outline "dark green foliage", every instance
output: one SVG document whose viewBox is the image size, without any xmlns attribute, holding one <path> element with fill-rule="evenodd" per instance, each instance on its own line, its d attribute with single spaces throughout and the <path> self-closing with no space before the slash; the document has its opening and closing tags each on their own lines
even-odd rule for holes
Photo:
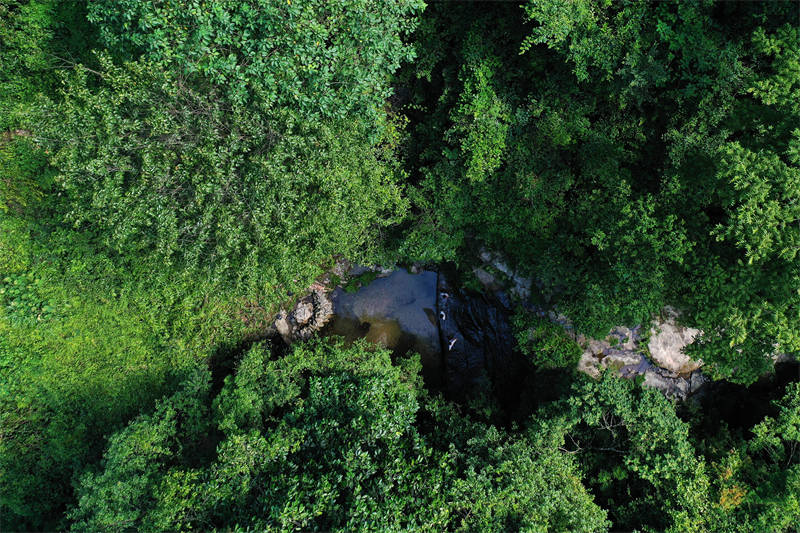
<svg viewBox="0 0 800 533">
<path fill-rule="evenodd" d="M 5 279 L 0 316 L 1 419 L 0 470 L 3 480 L 0 515 L 3 529 L 43 530 L 63 527 L 63 507 L 73 499 L 71 483 L 77 472 L 98 461 L 106 436 L 143 411 L 219 348 L 257 334 L 289 290 L 303 290 L 338 253 L 357 261 L 374 255 L 379 229 L 402 216 L 404 205 L 396 179 L 394 128 L 377 108 L 369 118 L 349 112 L 318 122 L 272 103 L 240 102 L 222 85 L 154 59 L 131 62 L 124 56 L 113 62 L 105 51 L 88 56 L 72 40 L 91 46 L 81 2 L 32 2 L 2 3 L 2 87 L 3 127 L 28 128 L 2 134 L 0 160 L 0 280 Z M 350 39 L 367 40 L 371 88 L 385 92 L 389 67 L 408 53 L 393 29 L 408 23 L 385 16 L 381 33 L 367 27 Z M 398 5 L 398 14 L 411 12 L 412 4 Z M 326 79 L 335 87 L 341 82 L 334 73 Z M 277 59 L 293 57 L 293 51 L 284 49 Z M 374 37 L 387 45 L 372 47 Z M 70 67 L 60 77 L 56 67 Z"/>
<path fill-rule="evenodd" d="M 783 529 L 795 529 L 800 527 L 800 458 L 797 454 L 800 443 L 800 383 L 792 383 L 787 387 L 785 396 L 775 403 L 778 412 L 776 417 L 767 417 L 753 429 L 753 438 L 748 442 L 746 450 L 731 453 L 729 464 L 723 466 L 720 478 L 720 505 L 728 498 L 729 507 L 739 507 L 736 500 L 739 490 L 743 493 L 742 508 L 736 510 L 730 523 L 747 524 L 747 530 L 756 531 L 772 528 Z"/>
<path fill-rule="evenodd" d="M 755 424 L 744 421 L 752 414 L 742 417 L 740 412 L 754 409 L 752 405 L 726 405 L 716 400 L 709 413 L 694 413 L 691 418 L 702 425 L 693 429 L 695 439 L 707 460 L 711 489 L 710 519 L 715 525 L 715 530 L 724 532 L 795 531 L 800 525 L 800 503 L 798 499 L 798 469 L 800 461 L 795 453 L 798 447 L 797 430 L 798 412 L 798 382 L 790 382 L 783 392 L 773 382 L 770 395 L 776 398 L 761 421 Z M 765 382 L 749 387 L 745 402 L 756 405 L 764 400 L 755 389 L 764 387 Z M 726 409 L 731 410 L 727 418 L 730 425 L 720 418 Z M 729 401 L 737 398 L 726 398 L 724 388 L 719 395 Z M 797 366 L 791 377 L 796 378 Z"/>
<path fill-rule="evenodd" d="M 775 405 L 726 425 L 717 414 L 737 411 L 722 394 L 714 407 L 675 407 L 658 393 L 608 375 L 594 382 L 572 371 L 581 349 L 557 324 L 519 312 L 514 321 L 519 348 L 535 367 L 516 413 L 498 413 L 496 397 L 470 398 L 465 407 L 424 392 L 417 362 L 367 344 L 345 345 L 320 339 L 285 350 L 258 342 L 289 295 L 300 295 L 339 258 L 363 264 L 450 261 L 467 270 L 480 250 L 502 253 L 517 271 L 534 277 L 545 301 L 570 318 L 578 332 L 603 337 L 611 326 L 645 324 L 667 303 L 683 309 L 682 319 L 704 333 L 688 350 L 713 377 L 751 384 L 771 368 L 773 354 L 800 351 L 800 36 L 796 2 L 549 0 L 433 3 L 424 10 L 420 0 L 0 0 L 0 530 L 177 530 L 742 531 L 800 530 L 800 387 L 791 382 Z M 371 282 L 372 273 L 351 281 L 349 289 Z"/>
<path fill-rule="evenodd" d="M 512 4 L 432 4 L 418 29 L 419 59 L 403 73 L 413 96 L 408 108 L 414 130 L 409 161 L 418 187 L 410 194 L 415 215 L 403 252 L 413 258 L 469 261 L 481 245 L 502 251 L 519 266 L 541 281 L 545 295 L 571 318 L 579 332 L 602 337 L 612 325 L 646 323 L 666 303 L 678 304 L 688 312 L 686 319 L 706 332 L 693 349 L 717 376 L 750 383 L 769 367 L 772 352 L 798 350 L 798 291 L 800 287 L 797 226 L 798 162 L 798 29 L 796 11 L 790 3 L 753 3 L 735 8 L 711 1 L 688 3 L 583 0 L 571 2 L 531 1 L 522 7 L 530 24 L 520 24 L 521 12 Z"/>
<path fill-rule="evenodd" d="M 389 75 L 404 61 L 413 57 L 413 49 L 402 40 L 415 25 L 414 15 L 425 5 L 419 0 L 348 0 L 332 2 L 325 0 L 304 1 L 278 0 L 170 0 L 166 2 L 149 0 L 91 0 L 88 18 L 99 26 L 101 38 L 110 49 L 125 58 L 141 56 L 148 60 L 175 68 L 182 74 L 200 77 L 223 89 L 233 103 L 251 102 L 262 110 L 289 107 L 309 118 L 342 118 L 353 115 L 374 119 L 380 117 L 386 99 L 390 96 Z"/>
<path fill-rule="evenodd" d="M 514 317 L 513 322 L 518 349 L 537 367 L 570 369 L 574 367 L 581 355 L 582 350 L 575 340 L 570 337 L 561 325 L 554 323 L 546 318 L 537 316 L 518 310 Z"/>
<path fill-rule="evenodd" d="M 44 188 L 48 186 L 53 174 L 51 170 L 47 168 L 46 161 L 41 152 L 37 150 L 31 141 L 26 138 L 27 132 L 21 131 L 17 134 L 13 133 L 8 135 L 9 139 L 0 139 L 0 211 L 6 213 L 11 212 L 18 215 L 24 213 L 29 206 L 42 198 Z"/>
<path fill-rule="evenodd" d="M 157 398 L 169 393 L 184 376 L 203 364 L 215 346 L 253 334 L 239 296 L 207 283 L 185 279 L 173 270 L 151 268 L 144 262 L 135 270 L 117 266 L 80 233 L 63 229 L 43 234 L 41 228 L 31 232 L 29 223 L 1 216 L 0 248 L 3 254 L 0 302 L 0 473 L 4 480 L 0 492 L 0 523 L 4 530 L 54 530 L 63 527 L 63 510 L 74 498 L 71 482 L 77 473 L 99 459 L 105 446 L 104 438 L 141 412 L 147 412 Z"/>
<path fill-rule="evenodd" d="M 431 427 L 428 439 L 439 450 L 449 450 L 455 475 L 450 492 L 452 526 L 448 528 L 463 531 L 605 531 L 609 526 L 605 511 L 599 507 L 581 482 L 578 465 L 571 456 L 558 449 L 552 441 L 542 440 L 535 434 L 528 434 L 527 439 L 515 431 L 507 432 L 461 415 L 457 407 L 436 401 L 431 408 Z"/>
<path fill-rule="evenodd" d="M 316 342 L 296 347 L 287 357 L 273 361 L 263 344 L 248 350 L 214 402 L 215 420 L 224 436 L 210 464 L 191 466 L 191 448 L 203 434 L 202 425 L 181 412 L 202 409 L 202 391 L 191 400 L 183 391 L 162 403 L 153 416 L 141 417 L 110 439 L 101 474 L 87 474 L 81 479 L 79 507 L 71 513 L 76 530 L 129 526 L 154 531 L 209 527 L 277 530 L 430 529 L 500 531 L 524 529 L 567 531 L 598 531 L 605 527 L 604 515 L 581 486 L 569 457 L 553 449 L 531 449 L 523 438 L 465 420 L 452 407 L 422 394 L 417 360 L 405 360 L 399 367 L 391 364 L 389 352 L 360 343 L 348 349 L 337 343 Z M 418 426 L 418 419 L 429 420 L 423 433 Z"/>
<path fill-rule="evenodd" d="M 671 404 L 657 391 L 640 387 L 632 381 L 617 378 L 608 373 L 599 382 L 588 380 L 582 385 L 577 386 L 574 395 L 562 403 L 549 406 L 547 411 L 557 414 L 549 421 L 544 417 L 532 426 L 531 431 L 544 434 L 554 430 L 562 447 L 577 456 L 584 469 L 588 485 L 597 498 L 600 505 L 609 508 L 615 529 L 626 530 L 643 527 L 657 531 L 705 531 L 710 525 L 705 514 L 709 506 L 709 482 L 702 460 L 696 456 L 688 438 L 688 425 L 678 419 Z"/>
<path fill-rule="evenodd" d="M 356 292 L 360 288 L 367 285 L 373 281 L 378 277 L 378 273 L 374 271 L 368 271 L 364 273 L 351 279 L 344 288 L 345 291 L 351 293 Z"/>
<path fill-rule="evenodd" d="M 40 93 L 53 91 L 57 82 L 56 69 L 66 67 L 84 58 L 93 41 L 93 31 L 85 19 L 85 0 L 60 1 L 56 0 L 0 0 L 0 92 L 0 131 L 28 126 L 31 105 Z"/>
<path fill-rule="evenodd" d="M 70 515 L 76 530 L 100 530 L 123 529 L 139 524 L 143 509 L 152 504 L 155 490 L 161 480 L 159 474 L 169 465 L 185 457 L 189 459 L 198 451 L 209 430 L 208 401 L 208 391 L 210 379 L 208 372 L 200 372 L 182 384 L 179 391 L 157 405 L 154 414 L 139 417 L 123 430 L 109 437 L 109 449 L 104 455 L 104 471 L 98 475 L 87 473 L 81 480 L 82 486 L 91 487 L 89 491 L 78 491 L 79 510 Z M 104 509 L 104 513 L 86 513 L 84 509 Z"/>
</svg>

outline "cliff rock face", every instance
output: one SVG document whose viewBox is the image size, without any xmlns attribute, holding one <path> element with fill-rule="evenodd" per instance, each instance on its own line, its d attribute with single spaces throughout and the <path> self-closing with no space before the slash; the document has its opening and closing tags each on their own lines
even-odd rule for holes
<svg viewBox="0 0 800 533">
<path fill-rule="evenodd" d="M 669 306 L 651 323 L 646 344 L 642 327 L 614 327 L 604 339 L 588 338 L 575 332 L 568 317 L 530 304 L 533 281 L 514 272 L 498 255 L 483 251 L 480 256 L 483 263 L 472 271 L 484 287 L 480 292 L 468 291 L 444 274 L 412 267 L 412 271 L 355 267 L 342 262 L 338 279 L 375 271 L 377 278 L 353 292 L 336 288 L 328 295 L 325 282 L 312 286 L 310 294 L 298 302 L 291 311 L 281 313 L 274 325 L 287 343 L 307 339 L 331 321 L 325 332 L 352 340 L 363 337 L 401 353 L 410 350 L 421 354 L 426 382 L 462 401 L 489 386 L 500 401 L 514 402 L 514 392 L 519 390 L 529 370 L 525 359 L 516 350 L 510 317 L 518 303 L 562 326 L 584 348 L 577 369 L 595 378 L 608 368 L 626 378 L 642 376 L 644 385 L 658 389 L 669 397 L 684 399 L 700 390 L 708 380 L 700 371 L 702 361 L 692 361 L 683 351 L 701 332 L 697 329 L 680 325 L 678 312 Z"/>
<path fill-rule="evenodd" d="M 512 404 L 520 392 L 527 370 L 524 358 L 513 349 L 515 343 L 509 319 L 512 304 L 502 291 L 477 293 L 465 291 L 449 281 L 446 275 L 440 273 L 438 283 L 437 307 L 445 374 L 444 379 L 446 391 L 455 399 L 464 400 L 491 386 L 495 395 L 502 404 Z"/>
</svg>

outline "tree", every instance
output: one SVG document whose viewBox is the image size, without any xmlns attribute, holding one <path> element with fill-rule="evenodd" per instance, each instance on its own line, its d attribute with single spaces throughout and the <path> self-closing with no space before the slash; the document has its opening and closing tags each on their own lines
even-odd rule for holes
<svg viewBox="0 0 800 533">
<path fill-rule="evenodd" d="M 647 323 L 666 303 L 683 308 L 685 320 L 705 332 L 691 349 L 715 376 L 750 383 L 769 368 L 775 351 L 797 351 L 797 203 L 797 99 L 798 29 L 793 5 L 780 2 L 733 7 L 710 1 L 687 4 L 583 0 L 573 2 L 529 1 L 522 8 L 529 24 L 521 24 L 515 5 L 432 7 L 419 29 L 420 59 L 404 74 L 414 90 L 410 110 L 416 143 L 410 153 L 416 188 L 410 194 L 414 214 L 402 252 L 413 258 L 454 260 L 467 264 L 482 246 L 504 252 L 517 268 L 538 279 L 543 298 L 569 317 L 579 333 L 603 337 L 613 325 Z"/>
<path fill-rule="evenodd" d="M 573 395 L 543 407 L 531 420 L 528 434 L 533 443 L 550 440 L 563 451 L 576 457 L 584 472 L 587 486 L 598 499 L 598 503 L 609 509 L 614 529 L 629 530 L 642 528 L 649 531 L 705 531 L 711 524 L 706 514 L 709 509 L 709 481 L 704 460 L 697 456 L 689 439 L 689 426 L 676 416 L 674 408 L 662 394 L 650 388 L 643 388 L 633 381 L 620 378 L 608 372 L 598 381 L 587 378 L 574 386 Z"/>
<path fill-rule="evenodd" d="M 106 528 L 118 524 L 155 531 L 189 528 L 298 529 L 350 530 L 355 529 L 443 529 L 500 531 L 514 529 L 598 531 L 607 527 L 603 513 L 584 490 L 569 457 L 551 448 L 532 448 L 518 435 L 468 421 L 452 406 L 426 396 L 421 389 L 418 358 L 392 363 L 388 352 L 361 341 L 348 349 L 340 342 L 316 341 L 296 346 L 285 358 L 273 359 L 266 345 L 256 345 L 247 351 L 213 403 L 216 421 L 222 438 L 211 461 L 199 460 L 187 450 L 203 432 L 197 422 L 180 413 L 200 400 L 184 400 L 184 391 L 163 402 L 152 416 L 142 416 L 111 439 L 100 473 L 86 473 L 79 486 L 79 506 L 71 513 L 76 531 L 89 527 Z"/>
<path fill-rule="evenodd" d="M 580 345 L 570 337 L 562 326 L 553 322 L 547 318 L 536 316 L 519 308 L 513 318 L 513 325 L 517 342 L 517 347 L 536 367 L 570 369 L 574 368 L 580 358 L 582 351 Z"/>
<path fill-rule="evenodd" d="M 176 460 L 188 459 L 198 452 L 208 432 L 210 423 L 207 401 L 211 373 L 201 370 L 182 384 L 180 390 L 167 399 L 159 403 L 152 415 L 142 415 L 121 431 L 113 435 L 109 440 L 108 449 L 104 456 L 104 470 L 98 475 L 88 472 L 83 476 L 78 496 L 79 508 L 69 517 L 74 521 L 73 528 L 77 530 L 112 530 L 128 528 L 139 523 L 144 509 L 151 505 L 153 493 L 161 479 L 160 474 Z"/>
<path fill-rule="evenodd" d="M 197 0 L 139 1 L 91 0 L 88 19 L 98 25 L 101 38 L 108 48 L 124 58 L 141 57 L 191 77 L 198 76 L 216 86 L 234 103 L 252 102 L 260 110 L 288 108 L 298 110 L 305 119 L 361 117 L 370 125 L 380 119 L 387 98 L 391 95 L 388 76 L 404 62 L 413 58 L 413 49 L 403 40 L 415 25 L 415 16 L 424 6 L 421 0 L 363 0 L 296 2 L 279 0 L 215 1 Z"/>
<path fill-rule="evenodd" d="M 247 107 L 227 102 L 212 85 L 199 89 L 145 61 L 117 66 L 102 54 L 99 58 L 101 71 L 91 72 L 81 66 L 67 78 L 63 101 L 52 106 L 43 136 L 53 152 L 52 162 L 59 172 L 56 179 L 72 203 L 68 221 L 96 234 L 105 245 L 129 261 L 155 260 L 213 279 L 237 283 L 263 293 L 306 287 L 335 253 L 356 259 L 368 257 L 380 228 L 396 222 L 404 210 L 389 145 L 373 146 L 365 141 L 366 130 L 358 119 L 312 124 L 287 111 L 274 119 Z"/>
</svg>

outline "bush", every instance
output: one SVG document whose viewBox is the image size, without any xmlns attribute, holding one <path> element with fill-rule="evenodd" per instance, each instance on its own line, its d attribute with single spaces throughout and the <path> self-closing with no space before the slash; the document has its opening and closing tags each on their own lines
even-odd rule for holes
<svg viewBox="0 0 800 533">
<path fill-rule="evenodd" d="M 581 355 L 582 351 L 577 342 L 573 340 L 561 325 L 554 323 L 547 319 L 518 309 L 512 320 L 518 349 L 527 356 L 533 365 L 544 368 L 573 368 L 577 363 Z"/>
</svg>

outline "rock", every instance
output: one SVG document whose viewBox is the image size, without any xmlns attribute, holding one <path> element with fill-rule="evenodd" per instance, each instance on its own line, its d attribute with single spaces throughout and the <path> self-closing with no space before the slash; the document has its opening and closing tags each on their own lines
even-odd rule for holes
<svg viewBox="0 0 800 533">
<path fill-rule="evenodd" d="M 594 356 L 590 351 L 585 351 L 582 355 L 577 366 L 578 371 L 582 372 L 596 379 L 600 377 L 603 369 L 599 359 Z"/>
<path fill-rule="evenodd" d="M 331 270 L 331 273 L 341 279 L 345 278 L 350 270 L 352 266 L 349 261 L 343 258 L 339 257 L 335 260 L 334 265 Z"/>
<path fill-rule="evenodd" d="M 707 380 L 698 370 L 704 363 L 690 359 L 683 351 L 701 333 L 699 329 L 678 325 L 679 312 L 671 307 L 665 307 L 659 320 L 653 322 L 648 347 L 652 361 L 645 358 L 639 326 L 632 328 L 622 326 L 614 327 L 603 340 L 588 338 L 575 331 L 568 317 L 553 310 L 548 310 L 532 305 L 528 300 L 531 292 L 532 280 L 514 272 L 499 254 L 483 249 L 478 253 L 482 265 L 473 269 L 474 274 L 490 294 L 500 294 L 504 287 L 512 297 L 522 301 L 526 308 L 562 326 L 575 341 L 585 348 L 576 369 L 595 378 L 599 377 L 605 368 L 616 370 L 622 377 L 632 378 L 638 375 L 645 375 L 645 385 L 659 389 L 669 396 L 682 399 L 702 388 Z M 506 311 L 513 308 L 509 305 L 503 305 Z"/>
<path fill-rule="evenodd" d="M 281 313 L 278 317 L 274 323 L 274 327 L 288 345 L 291 341 L 291 328 L 285 313 Z"/>
<path fill-rule="evenodd" d="M 793 362 L 797 360 L 796 354 L 790 353 L 777 353 L 772 356 L 773 364 L 777 364 Z"/>
<path fill-rule="evenodd" d="M 663 369 L 652 367 L 645 372 L 645 380 L 643 385 L 649 387 L 654 388 L 662 392 L 668 397 L 683 400 L 689 395 L 689 381 Z"/>
<path fill-rule="evenodd" d="M 695 370 L 691 375 L 689 381 L 689 394 L 694 394 L 701 390 L 706 384 L 710 382 L 710 379 L 706 376 L 699 370 Z"/>
<path fill-rule="evenodd" d="M 604 367 L 621 370 L 625 367 L 635 366 L 638 367 L 642 360 L 642 355 L 636 352 L 625 350 L 608 349 L 604 351 L 604 356 L 601 361 Z"/>
<path fill-rule="evenodd" d="M 275 321 L 274 326 L 287 344 L 299 340 L 308 339 L 313 334 L 321 329 L 333 315 L 333 306 L 325 291 L 317 287 L 310 295 L 300 300 L 290 313 L 281 312 Z"/>
<path fill-rule="evenodd" d="M 314 313 L 314 307 L 311 301 L 306 301 L 304 302 L 300 302 L 295 309 L 293 315 L 294 319 L 298 326 L 302 327 L 307 325 L 313 317 Z"/>
<path fill-rule="evenodd" d="M 640 375 L 645 376 L 644 385 L 657 389 L 669 397 L 685 400 L 692 391 L 689 380 L 668 369 L 657 367 L 642 354 L 640 327 L 628 328 L 621 325 L 612 329 L 607 337 L 601 340 L 576 335 L 575 339 L 584 346 L 584 351 L 577 365 L 577 369 L 596 379 L 600 376 L 605 369 L 611 369 L 622 377 L 632 379 Z M 703 378 L 698 372 L 695 385 L 699 390 Z"/>
<path fill-rule="evenodd" d="M 491 274 L 482 268 L 478 267 L 473 268 L 473 272 L 483 286 L 488 290 L 497 290 L 500 288 L 500 284 L 496 278 Z"/>
<path fill-rule="evenodd" d="M 639 332 L 640 327 L 638 325 L 632 329 L 624 326 L 618 326 L 613 328 L 607 337 L 610 342 L 616 342 L 614 346 L 616 349 L 629 350 L 638 350 L 638 343 L 641 339 Z"/>
<path fill-rule="evenodd" d="M 615 327 L 604 340 L 583 337 L 582 334 L 575 339 L 584 346 L 584 352 L 582 356 L 583 365 L 579 364 L 579 370 L 588 369 L 592 366 L 590 362 L 591 358 L 599 362 L 596 367 L 620 369 L 631 365 L 638 366 L 642 359 L 637 342 L 639 339 L 638 328 L 630 329 L 626 327 Z M 595 371 L 590 371 L 590 375 L 594 375 Z"/>
<path fill-rule="evenodd" d="M 507 290 L 513 297 L 526 302 L 531 296 L 532 279 L 521 275 L 513 271 L 499 255 L 484 249 L 479 254 L 480 259 L 484 262 L 484 266 L 481 270 L 487 271 L 489 267 L 504 274 L 508 278 Z"/>
<path fill-rule="evenodd" d="M 702 366 L 702 361 L 695 361 L 683 352 L 684 348 L 693 342 L 697 335 L 701 333 L 699 329 L 677 325 L 676 320 L 679 314 L 673 308 L 665 307 L 662 320 L 654 322 L 648 347 L 650 355 L 655 364 L 679 374 L 689 374 Z"/>
<path fill-rule="evenodd" d="M 352 265 L 347 273 L 347 277 L 354 278 L 366 273 L 374 270 L 370 267 L 359 265 Z"/>
</svg>

